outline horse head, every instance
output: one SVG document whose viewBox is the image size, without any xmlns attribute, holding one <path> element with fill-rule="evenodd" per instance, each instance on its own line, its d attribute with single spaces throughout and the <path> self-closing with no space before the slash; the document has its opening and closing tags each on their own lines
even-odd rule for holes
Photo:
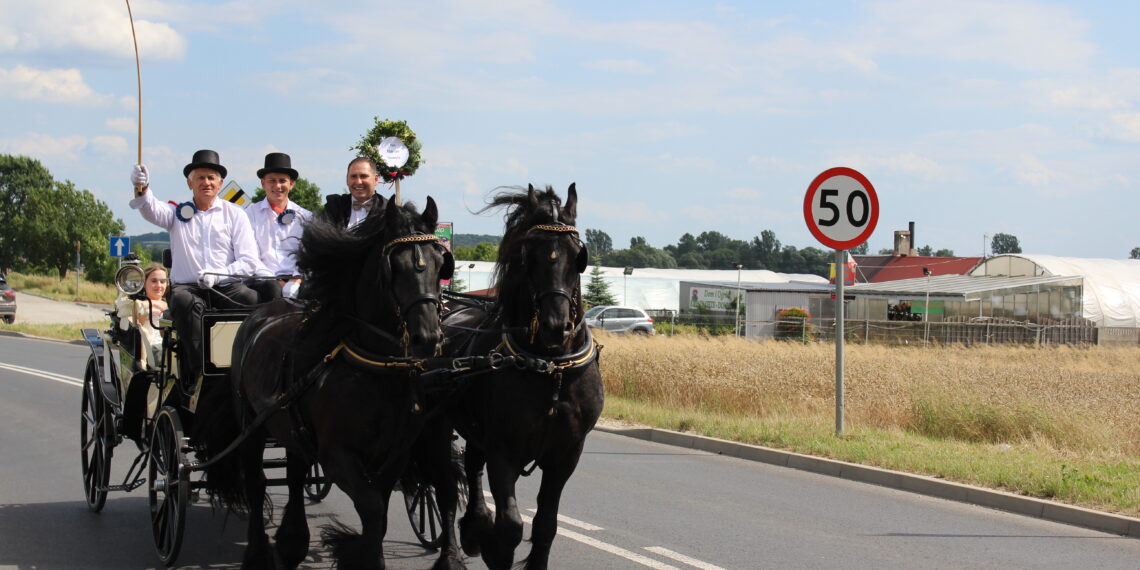
<svg viewBox="0 0 1140 570">
<path fill-rule="evenodd" d="M 561 354 L 569 348 L 577 330 L 582 324 L 582 308 L 580 278 L 588 263 L 588 253 L 575 227 L 577 198 L 575 185 L 571 183 L 564 203 L 550 187 L 541 192 L 529 185 L 525 195 L 517 194 L 513 199 L 514 210 L 508 217 L 508 226 L 500 247 L 498 271 L 499 281 L 500 310 L 508 326 L 524 326 L 527 330 L 527 342 L 533 350 L 545 354 Z"/>
<path fill-rule="evenodd" d="M 429 196 L 424 211 L 418 214 L 411 205 L 399 206 L 394 199 L 388 201 L 382 214 L 384 227 L 378 246 L 365 260 L 363 269 L 364 275 L 374 275 L 373 279 L 361 279 L 356 290 L 357 306 L 362 308 L 362 317 L 382 327 L 392 327 L 404 356 L 424 357 L 438 354 L 442 338 L 440 318 L 441 310 L 441 279 L 450 279 L 454 269 L 452 254 L 444 248 L 434 234 L 438 219 L 438 210 L 433 199 Z"/>
</svg>

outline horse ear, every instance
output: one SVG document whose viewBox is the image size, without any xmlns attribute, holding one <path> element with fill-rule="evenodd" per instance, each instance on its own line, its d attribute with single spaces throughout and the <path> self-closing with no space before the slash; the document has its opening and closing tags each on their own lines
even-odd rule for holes
<svg viewBox="0 0 1140 570">
<path fill-rule="evenodd" d="M 443 264 L 441 267 L 439 278 L 442 280 L 450 280 L 454 274 L 455 262 L 453 254 L 449 251 L 445 251 L 443 254 Z"/>
<path fill-rule="evenodd" d="M 528 192 L 527 197 L 530 205 L 532 209 L 536 209 L 539 207 L 538 200 L 533 184 L 528 184 Z"/>
<path fill-rule="evenodd" d="M 438 222 L 438 210 L 434 199 L 430 196 L 428 196 L 426 205 L 421 216 L 423 221 L 427 226 L 430 231 L 434 231 Z"/>
<path fill-rule="evenodd" d="M 561 210 L 562 216 L 562 222 L 568 225 L 574 225 L 576 221 L 576 204 L 577 200 L 576 189 L 576 183 L 571 183 L 569 187 L 566 201 Z"/>
<path fill-rule="evenodd" d="M 588 265 L 589 259 L 588 248 L 583 244 L 576 258 L 577 272 L 580 274 L 584 272 Z"/>
<path fill-rule="evenodd" d="M 395 227 L 399 220 L 399 208 L 393 196 L 393 198 L 387 200 L 385 206 L 384 213 L 386 224 L 390 227 Z"/>
</svg>

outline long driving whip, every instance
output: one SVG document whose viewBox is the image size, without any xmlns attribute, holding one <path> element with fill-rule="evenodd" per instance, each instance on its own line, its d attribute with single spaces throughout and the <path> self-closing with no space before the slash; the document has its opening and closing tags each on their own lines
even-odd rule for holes
<svg viewBox="0 0 1140 570">
<path fill-rule="evenodd" d="M 132 37 L 136 62 L 136 68 L 138 99 L 137 143 L 137 164 L 142 165 L 142 113 L 141 90 L 141 69 L 136 32 L 129 0 L 125 0 L 127 7 L 131 25 Z M 135 196 L 138 197 L 142 195 L 144 187 L 135 185 Z"/>
</svg>

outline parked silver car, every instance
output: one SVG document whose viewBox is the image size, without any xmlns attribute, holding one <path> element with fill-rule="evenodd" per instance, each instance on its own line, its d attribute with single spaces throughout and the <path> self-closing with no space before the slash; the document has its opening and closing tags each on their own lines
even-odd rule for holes
<svg viewBox="0 0 1140 570">
<path fill-rule="evenodd" d="M 0 274 L 0 319 L 9 324 L 13 323 L 15 319 L 17 306 L 16 299 L 16 295 L 15 291 L 11 290 L 4 277 Z"/>
<path fill-rule="evenodd" d="M 639 308 L 612 306 L 595 306 L 586 311 L 584 315 L 587 326 L 612 332 L 624 333 L 629 332 L 643 334 L 654 334 L 653 319 L 647 315 L 645 311 Z"/>
</svg>

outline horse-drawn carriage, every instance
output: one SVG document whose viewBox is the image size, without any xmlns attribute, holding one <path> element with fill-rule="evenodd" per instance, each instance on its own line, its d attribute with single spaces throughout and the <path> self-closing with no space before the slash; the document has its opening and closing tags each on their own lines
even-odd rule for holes
<svg viewBox="0 0 1140 570">
<path fill-rule="evenodd" d="M 565 205 L 551 189 L 503 194 L 489 206 L 510 209 L 500 251 L 496 299 L 445 312 L 440 280 L 449 278 L 455 264 L 433 236 L 438 212 L 430 197 L 423 213 L 388 203 L 382 215 L 371 216 L 350 233 L 315 221 L 307 226 L 297 256 L 307 281 L 304 305 L 278 299 L 249 310 L 210 310 L 203 316 L 202 381 L 191 386 L 177 378 L 178 338 L 165 320 L 160 357 L 149 367 L 140 366 L 142 342 L 114 321 L 108 331 L 84 330 L 92 352 L 85 375 L 82 442 L 84 486 L 90 508 L 100 511 L 109 492 L 147 486 L 154 540 L 160 558 L 169 565 L 178 555 L 190 495 L 204 489 L 215 502 L 248 515 L 248 542 L 242 566 L 297 566 L 306 557 L 310 538 L 301 495 L 321 499 L 332 481 L 352 499 L 363 529 L 359 534 L 338 523 L 325 526 L 321 538 L 342 566 L 382 567 L 388 496 L 400 486 L 413 528 L 423 544 L 440 549 L 435 568 L 465 567 L 460 552 L 481 556 L 490 568 L 509 568 L 523 532 L 514 494 L 516 478 L 543 469 L 527 567 L 545 568 L 557 527 L 558 500 L 580 457 L 585 438 L 600 414 L 603 397 L 597 362 L 599 347 L 584 324 L 579 277 L 588 259 L 575 227 L 576 193 L 572 185 Z M 290 493 L 272 547 L 264 530 L 263 501 L 267 484 L 287 484 Z M 133 440 L 140 451 L 121 484 L 110 484 L 111 455 L 123 438 Z M 498 508 L 493 517 L 483 495 L 484 467 Z M 458 538 L 453 531 L 464 487 L 468 499 Z M 286 448 L 285 459 L 264 459 L 265 448 L 280 445 Z M 266 468 L 285 466 L 285 479 L 266 479 Z M 140 278 L 120 278 L 124 292 L 137 291 Z M 466 450 L 456 449 L 455 432 L 464 438 Z"/>
</svg>

